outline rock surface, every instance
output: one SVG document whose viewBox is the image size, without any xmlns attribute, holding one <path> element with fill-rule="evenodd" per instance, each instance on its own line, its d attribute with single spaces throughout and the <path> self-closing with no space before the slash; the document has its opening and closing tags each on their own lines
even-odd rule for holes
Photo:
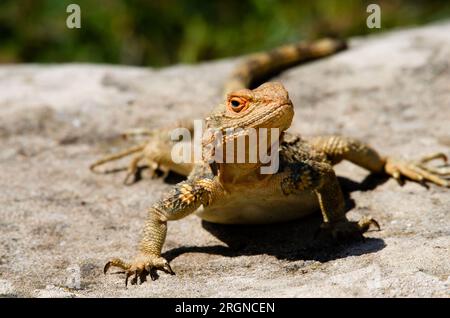
<svg viewBox="0 0 450 318">
<path fill-rule="evenodd" d="M 106 153 L 126 147 L 129 143 L 118 141 L 120 132 L 131 127 L 157 127 L 181 118 L 200 118 L 220 100 L 221 85 L 237 60 L 227 60 L 191 66 L 181 65 L 163 69 L 138 68 L 101 65 L 13 65 L 0 68 L 0 296 L 17 297 L 81 297 L 104 296 L 165 297 L 254 297 L 365 296 L 369 297 L 422 296 L 450 297 L 450 191 L 433 186 L 428 190 L 412 182 L 400 188 L 395 181 L 366 179 L 367 172 L 346 162 L 338 166 L 337 171 L 350 198 L 349 219 L 371 214 L 382 224 L 382 231 L 367 233 L 367 241 L 329 246 L 313 239 L 313 234 L 320 222 L 319 216 L 288 224 L 248 227 L 220 226 L 203 222 L 194 215 L 170 224 L 164 252 L 178 275 L 172 276 L 162 273 L 159 279 L 125 289 L 122 275 L 103 275 L 102 267 L 111 256 L 133 258 L 148 207 L 171 186 L 169 181 L 144 179 L 130 187 L 122 186 L 123 174 L 95 175 L 88 170 L 89 164 Z M 292 129 L 305 135 L 340 134 L 363 139 L 383 153 L 414 158 L 436 151 L 450 152 L 450 22 L 351 41 L 351 49 L 336 56 L 290 69 L 277 77 L 288 89 L 297 111 Z"/>
</svg>

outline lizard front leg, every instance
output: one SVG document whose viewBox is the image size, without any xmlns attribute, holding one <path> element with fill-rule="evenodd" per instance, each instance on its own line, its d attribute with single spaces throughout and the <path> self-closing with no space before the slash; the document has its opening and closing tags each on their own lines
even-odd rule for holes
<svg viewBox="0 0 450 318">
<path fill-rule="evenodd" d="M 335 238 L 348 238 L 359 237 L 373 225 L 379 229 L 379 225 L 372 217 L 365 217 L 357 222 L 349 221 L 345 215 L 345 203 L 343 194 L 337 178 L 332 167 L 329 163 L 310 160 L 306 160 L 305 162 L 290 164 L 286 171 L 281 174 L 281 189 L 285 195 L 294 195 L 299 192 L 312 191 L 317 195 L 323 220 L 321 227 L 321 231 L 328 232 Z"/>
<path fill-rule="evenodd" d="M 422 183 L 428 181 L 444 187 L 450 187 L 450 182 L 444 177 L 450 174 L 449 164 L 439 168 L 433 168 L 427 165 L 428 162 L 435 159 L 441 159 L 446 163 L 447 157 L 442 153 L 438 153 L 427 156 L 417 161 L 403 160 L 390 157 L 382 157 L 371 147 L 357 140 L 338 136 L 328 136 L 324 137 L 316 137 L 309 142 L 318 151 L 324 153 L 333 165 L 343 160 L 347 160 L 372 172 L 377 173 L 385 173 L 396 179 L 399 183 L 403 183 L 403 178 L 405 178 Z"/>
<path fill-rule="evenodd" d="M 126 275 L 125 285 L 127 285 L 130 276 L 135 275 L 132 283 L 137 283 L 138 276 L 142 282 L 147 274 L 150 274 L 152 280 L 156 279 L 155 271 L 159 269 L 169 273 L 174 274 L 168 262 L 161 255 L 161 251 L 166 237 L 167 229 L 167 221 L 176 220 L 180 219 L 190 214 L 196 210 L 202 205 L 209 205 L 220 191 L 221 187 L 216 180 L 206 177 L 189 179 L 176 185 L 169 195 L 155 204 L 149 211 L 144 227 L 142 240 L 139 245 L 139 250 L 138 254 L 132 262 L 125 262 L 117 258 L 112 259 L 105 265 L 104 272 L 106 273 L 111 266 L 119 267 L 125 271 Z"/>
</svg>

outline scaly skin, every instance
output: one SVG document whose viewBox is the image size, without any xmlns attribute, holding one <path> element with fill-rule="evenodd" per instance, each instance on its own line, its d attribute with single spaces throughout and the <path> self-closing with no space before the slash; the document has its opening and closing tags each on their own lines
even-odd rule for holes
<svg viewBox="0 0 450 318">
<path fill-rule="evenodd" d="M 117 258 L 110 260 L 105 267 L 105 273 L 112 266 L 122 268 L 126 273 L 126 285 L 129 278 L 134 275 L 133 283 L 137 283 L 139 278 L 143 281 L 148 273 L 153 280 L 157 269 L 173 274 L 170 264 L 160 256 L 167 232 L 167 222 L 180 219 L 194 212 L 205 220 L 218 223 L 268 223 L 293 220 L 320 210 L 323 218 L 321 230 L 335 238 L 359 237 L 373 225 L 379 229 L 378 223 L 369 216 L 356 222 L 348 221 L 345 215 L 344 197 L 332 166 L 345 159 L 374 173 L 384 173 L 398 180 L 408 179 L 422 183 L 429 182 L 448 188 L 449 183 L 442 175 L 448 175 L 449 171 L 432 169 L 425 164 L 432 159 L 446 159 L 445 154 L 433 154 L 416 162 L 380 156 L 373 148 L 357 140 L 338 136 L 323 136 L 306 140 L 297 135 L 282 133 L 279 139 L 279 150 L 280 163 L 278 171 L 273 174 L 262 174 L 260 170 L 262 163 L 223 163 L 206 161 L 213 157 L 207 154 L 202 163 L 195 165 L 177 165 L 170 160 L 171 143 L 168 136 L 168 130 L 153 131 L 135 130 L 128 135 L 146 135 L 150 138 L 146 143 L 98 161 L 92 165 L 91 169 L 110 161 L 120 158 L 132 153 L 136 154 L 129 167 L 127 179 L 134 174 L 140 161 L 145 159 L 151 168 L 163 167 L 165 171 L 172 170 L 188 176 L 187 180 L 175 185 L 172 191 L 150 208 L 137 255 L 133 261 L 127 262 Z M 253 90 L 241 88 L 268 73 L 272 65 L 275 70 L 303 60 L 328 55 L 343 48 L 343 43 L 326 40 L 307 46 L 283 47 L 266 55 L 262 54 L 252 56 L 235 71 L 226 89 L 239 88 L 228 94 L 225 102 L 206 118 L 207 127 L 223 131 L 228 128 L 243 128 L 242 134 L 247 134 L 249 128 L 277 128 L 283 132 L 290 127 L 295 112 L 285 87 L 279 83 L 266 83 Z M 218 141 L 212 137 L 204 141 L 204 147 L 216 142 L 223 143 L 238 138 L 237 134 Z M 247 144 L 245 150 L 250 151 Z"/>
</svg>

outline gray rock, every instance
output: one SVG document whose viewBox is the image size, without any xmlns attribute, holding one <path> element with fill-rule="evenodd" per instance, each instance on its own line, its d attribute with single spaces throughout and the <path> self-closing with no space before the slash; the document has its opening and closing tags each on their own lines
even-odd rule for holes
<svg viewBox="0 0 450 318">
<path fill-rule="evenodd" d="M 2 279 L 0 279 L 0 298 L 11 297 L 16 297 L 16 293 L 14 289 L 13 284 L 9 281 Z"/>
<path fill-rule="evenodd" d="M 320 222 L 319 216 L 290 224 L 255 227 L 218 226 L 202 222 L 194 215 L 170 224 L 164 251 L 178 275 L 161 275 L 160 279 L 125 289 L 122 275 L 102 275 L 102 266 L 112 256 L 133 258 L 148 207 L 171 185 L 161 180 L 143 180 L 130 187 L 122 186 L 123 174 L 95 175 L 88 170 L 89 164 L 104 154 L 127 146 L 127 142 L 118 141 L 120 132 L 131 127 L 157 127 L 185 117 L 200 118 L 220 101 L 222 83 L 237 61 L 225 60 L 192 66 L 182 65 L 159 69 L 95 65 L 13 65 L 0 67 L 0 259 L 1 295 L 64 297 L 121 296 L 174 297 L 220 296 L 224 297 L 339 296 L 397 297 L 410 296 L 450 297 L 450 191 L 432 186 L 427 190 L 413 182 L 400 187 L 393 181 L 360 184 L 368 174 L 361 169 L 345 162 L 337 167 L 341 180 L 356 205 L 347 213 L 351 219 L 370 214 L 382 224 L 382 231 L 367 233 L 367 241 L 328 246 L 313 240 L 313 234 Z M 277 77 L 289 90 L 296 109 L 293 130 L 305 135 L 340 134 L 363 139 L 385 154 L 415 157 L 438 151 L 450 152 L 450 23 L 446 23 L 352 40 L 350 50 L 329 58 L 290 69 Z"/>
</svg>

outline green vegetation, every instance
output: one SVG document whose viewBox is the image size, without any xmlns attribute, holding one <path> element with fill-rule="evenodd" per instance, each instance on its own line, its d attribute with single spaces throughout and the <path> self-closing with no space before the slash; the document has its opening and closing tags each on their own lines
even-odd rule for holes
<svg viewBox="0 0 450 318">
<path fill-rule="evenodd" d="M 227 0 L 221 1 L 201 0 L 39 0 L 0 0 L 0 63 L 23 62 L 93 62 L 159 66 L 182 62 L 193 63 L 199 61 L 231 56 L 269 48 L 285 43 L 328 35 L 348 36 L 380 32 L 397 27 L 416 25 L 450 17 L 450 2 L 439 1 L 397 0 L 371 1 L 349 0 L 284 1 L 266 0 Z M 369 3 L 378 3 L 381 7 L 382 29 L 368 29 L 366 25 L 366 8 Z M 67 29 L 65 22 L 67 17 L 66 8 L 69 3 L 78 3 L 81 8 L 81 29 Z"/>
</svg>

